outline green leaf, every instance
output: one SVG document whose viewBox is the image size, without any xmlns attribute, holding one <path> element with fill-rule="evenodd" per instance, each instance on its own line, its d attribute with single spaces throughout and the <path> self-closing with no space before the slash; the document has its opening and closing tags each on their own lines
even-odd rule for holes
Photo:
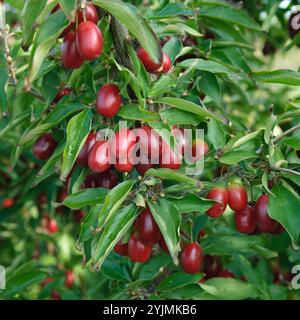
<svg viewBox="0 0 300 320">
<path fill-rule="evenodd" d="M 197 180 L 187 176 L 179 172 L 169 169 L 163 168 L 159 168 L 161 169 L 150 169 L 145 173 L 145 177 L 151 176 L 163 179 L 171 180 L 184 183 L 190 184 L 196 186 L 197 186 L 198 182 Z"/>
<path fill-rule="evenodd" d="M 209 140 L 212 144 L 215 150 L 222 149 L 223 149 L 226 143 L 226 133 L 223 127 L 219 122 L 214 119 L 211 119 L 208 123 L 208 131 L 207 135 Z"/>
<path fill-rule="evenodd" d="M 205 213 L 214 203 L 214 201 L 209 200 L 201 198 L 195 194 L 190 194 L 186 196 L 181 198 L 171 198 L 169 199 L 181 214 L 185 213 L 189 213 L 196 212 Z"/>
<path fill-rule="evenodd" d="M 150 210 L 163 236 L 171 256 L 173 260 L 174 264 L 178 265 L 178 253 L 180 249 L 180 230 L 181 216 L 176 208 L 172 204 L 172 203 L 164 199 L 160 199 L 158 203 L 153 201 L 147 201 Z"/>
<path fill-rule="evenodd" d="M 4 115 L 8 114 L 8 102 L 6 90 L 7 88 L 7 84 L 9 77 L 6 60 L 4 56 L 4 52 L 0 52 L 0 110 L 3 116 Z M 2 47 L 1 50 L 2 51 Z"/>
<path fill-rule="evenodd" d="M 182 43 L 179 39 L 175 38 L 171 38 L 164 46 L 162 51 L 169 55 L 169 56 L 171 60 L 173 64 L 180 53 L 183 47 Z"/>
<path fill-rule="evenodd" d="M 260 30 L 260 26 L 250 17 L 244 12 L 246 11 L 238 10 L 237 10 L 232 7 L 224 7 L 216 6 L 214 7 L 210 7 L 200 12 L 200 17 L 202 17 L 214 19 L 223 21 L 228 23 L 231 24 L 233 23 L 251 29 L 259 31 Z"/>
<path fill-rule="evenodd" d="M 235 149 L 240 147 L 246 143 L 257 137 L 261 132 L 263 130 L 259 130 L 255 131 L 246 135 L 239 139 L 232 145 L 231 149 Z"/>
<path fill-rule="evenodd" d="M 32 36 L 33 26 L 35 23 L 37 19 L 42 12 L 47 2 L 47 0 L 29 0 L 25 2 L 25 3 L 22 14 L 23 30 L 23 45 L 28 45 L 29 40 Z"/>
<path fill-rule="evenodd" d="M 169 73 L 171 74 L 164 75 L 159 79 L 157 81 L 153 82 L 153 86 L 150 89 L 148 95 L 150 97 L 155 98 L 164 93 L 172 91 L 172 88 L 176 86 L 177 82 L 177 76 L 173 73 Z"/>
<path fill-rule="evenodd" d="M 29 118 L 30 114 L 31 114 L 30 111 L 26 111 L 28 112 L 24 112 L 13 119 L 2 129 L 0 131 L 0 138 L 1 138 L 7 133 L 11 130 L 15 128 L 24 122 L 25 122 L 26 119 Z"/>
<path fill-rule="evenodd" d="M 181 15 L 186 16 L 191 16 L 194 14 L 193 10 L 190 10 L 185 4 L 181 3 L 170 3 L 167 5 L 162 9 L 150 17 L 152 19 L 159 19 L 172 17 L 181 16 Z"/>
<path fill-rule="evenodd" d="M 300 232 L 300 214 L 299 216 L 300 198 L 293 193 L 282 184 L 276 184 L 272 189 L 272 195 L 269 196 L 268 213 L 270 217 L 278 221 L 286 229 L 294 243 L 298 240 Z"/>
<path fill-rule="evenodd" d="M 88 189 L 85 189 L 78 192 L 74 194 L 70 195 L 63 201 L 63 205 L 64 205 L 74 210 L 76 210 L 89 205 L 96 205 L 104 202 L 104 200 L 108 192 L 109 191 L 105 188 L 92 188 Z"/>
<path fill-rule="evenodd" d="M 106 225 L 100 237 L 92 257 L 96 268 L 100 270 L 102 265 L 104 261 L 108 255 L 113 249 L 115 245 L 127 232 L 130 229 L 138 214 L 138 208 L 132 204 L 128 206 L 120 209 L 111 218 Z"/>
<path fill-rule="evenodd" d="M 57 2 L 59 2 L 61 9 L 65 14 L 68 18 L 69 20 L 74 16 L 75 18 L 75 12 L 77 1 L 75 0 L 60 0 Z"/>
<path fill-rule="evenodd" d="M 119 184 L 111 190 L 108 193 L 106 197 L 104 202 L 103 207 L 98 217 L 98 224 L 100 227 L 108 221 L 121 206 L 124 202 L 129 194 L 134 184 L 134 180 L 128 180 Z"/>
<path fill-rule="evenodd" d="M 175 125 L 184 125 L 184 124 L 196 126 L 197 125 L 201 122 L 202 118 L 197 116 L 193 114 L 179 109 L 172 108 L 170 109 L 166 109 L 159 112 L 162 117 L 170 126 Z"/>
<path fill-rule="evenodd" d="M 292 136 L 290 137 L 285 137 L 278 142 L 279 144 L 289 146 L 296 150 L 300 150 L 300 137 L 298 136 Z"/>
<path fill-rule="evenodd" d="M 61 169 L 61 173 L 60 177 L 64 181 L 72 169 L 77 157 L 81 150 L 87 138 L 91 128 L 91 124 L 93 115 L 92 111 L 89 109 L 85 109 L 80 113 L 74 116 L 68 123 L 66 132 L 67 138 L 66 145 L 63 154 L 63 161 Z"/>
<path fill-rule="evenodd" d="M 227 153 L 220 158 L 220 161 L 225 164 L 231 165 L 239 163 L 239 162 L 247 159 L 256 158 L 257 156 L 256 152 L 252 151 L 239 150 L 235 150 Z"/>
<path fill-rule="evenodd" d="M 173 274 L 162 280 L 158 287 L 157 286 L 157 291 L 160 292 L 168 291 L 183 287 L 192 284 L 198 284 L 201 279 L 203 278 L 203 274 L 201 273 L 194 274 L 190 274 L 182 272 L 178 272 Z"/>
<path fill-rule="evenodd" d="M 216 76 L 213 73 L 205 71 L 201 71 L 201 76 L 197 81 L 197 88 L 213 99 L 217 104 L 221 104 L 222 101 L 221 90 L 219 83 Z"/>
<path fill-rule="evenodd" d="M 269 71 L 265 71 L 253 73 L 252 72 L 251 77 L 256 81 L 262 82 L 264 83 L 268 83 L 283 84 L 293 86 L 299 86 L 300 84 L 300 73 L 296 71 L 284 69 L 282 70 L 278 70 L 267 72 Z"/>
<path fill-rule="evenodd" d="M 155 34 L 148 23 L 141 15 L 134 6 L 130 5 L 119 0 L 110 1 L 112 0 L 95 0 L 91 2 L 108 11 L 110 13 L 123 24 L 127 27 L 130 32 L 137 38 L 141 45 L 155 62 L 160 63 L 162 60 L 162 53 L 159 42 Z"/>
<path fill-rule="evenodd" d="M 205 285 L 214 287 L 216 290 L 215 294 L 211 295 L 208 291 L 204 296 L 209 299 L 235 300 L 241 300 L 249 298 L 253 299 L 258 297 L 259 292 L 255 287 L 248 283 L 240 280 L 229 278 L 213 278 L 205 281 Z"/>
<path fill-rule="evenodd" d="M 162 272 L 164 268 L 172 262 L 170 256 L 164 253 L 159 254 L 153 257 L 146 263 L 142 265 L 142 267 L 139 272 L 139 277 L 138 275 L 139 280 L 148 281 L 153 279 L 158 276 L 158 274 Z"/>
<path fill-rule="evenodd" d="M 203 118 L 204 119 L 209 118 L 213 118 L 219 121 L 221 121 L 218 117 L 202 107 L 192 102 L 178 98 L 166 97 L 165 97 L 158 100 L 157 103 L 164 103 L 173 107 L 177 108 L 181 110 L 195 114 Z"/>
<path fill-rule="evenodd" d="M 268 118 L 265 129 L 264 135 L 264 139 L 267 144 L 269 144 L 271 136 L 272 136 L 272 132 L 275 124 L 276 124 L 277 117 L 272 113 L 272 115 Z"/>
<path fill-rule="evenodd" d="M 92 238 L 93 235 L 92 230 L 97 228 L 98 215 L 102 208 L 102 204 L 99 205 L 97 205 L 91 209 L 91 210 L 84 218 L 81 224 L 80 235 L 79 233 L 78 243 L 82 243 L 87 241 Z"/>
<path fill-rule="evenodd" d="M 160 118 L 158 114 L 153 112 L 147 111 L 142 109 L 137 105 L 132 104 L 130 105 L 126 105 L 120 108 L 118 115 L 119 116 L 125 119 L 130 120 L 136 120 L 146 122 L 153 122 L 160 121 Z"/>
</svg>

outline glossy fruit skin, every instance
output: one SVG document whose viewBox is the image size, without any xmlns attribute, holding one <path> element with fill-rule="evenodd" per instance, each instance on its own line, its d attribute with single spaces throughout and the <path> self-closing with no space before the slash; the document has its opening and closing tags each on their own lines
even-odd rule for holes
<svg viewBox="0 0 300 320">
<path fill-rule="evenodd" d="M 47 223 L 46 227 L 49 233 L 53 234 L 58 232 L 59 230 L 59 228 L 57 224 L 57 221 L 54 219 L 49 218 L 48 220 L 47 218 Z"/>
<path fill-rule="evenodd" d="M 138 172 L 141 176 L 145 176 L 144 175 L 149 169 L 154 168 L 154 165 L 153 165 L 149 163 L 150 164 L 144 164 L 140 163 L 135 166 L 135 167 Z"/>
<path fill-rule="evenodd" d="M 146 244 L 144 243 L 135 236 L 137 235 L 132 234 L 128 243 L 128 255 L 130 259 L 134 262 L 138 262 L 142 263 L 146 262 L 150 259 L 152 252 L 152 245 L 150 244 Z"/>
<path fill-rule="evenodd" d="M 79 55 L 85 60 L 93 60 L 99 57 L 102 51 L 104 42 L 102 33 L 95 23 L 89 21 L 85 21 L 80 23 L 76 31 L 76 45 Z"/>
<path fill-rule="evenodd" d="M 96 103 L 96 109 L 98 113 L 107 118 L 111 118 L 117 114 L 122 103 L 122 99 L 120 95 L 119 89 L 116 85 L 109 83 L 99 89 L 97 96 Z"/>
<path fill-rule="evenodd" d="M 158 226 L 152 215 L 152 214 L 149 208 L 146 208 L 141 212 L 136 221 L 134 225 L 137 232 L 137 238 L 146 243 L 154 244 L 158 242 L 160 238 L 160 231 Z"/>
<path fill-rule="evenodd" d="M 253 234 L 255 230 L 256 226 L 255 221 L 255 215 L 254 208 L 248 205 L 241 211 L 236 211 L 235 214 L 235 221 L 237 230 L 241 233 L 248 234 Z"/>
<path fill-rule="evenodd" d="M 64 283 L 66 288 L 71 288 L 73 286 L 75 278 L 74 280 L 74 274 L 72 270 L 67 270 L 65 273 L 65 281 Z"/>
<path fill-rule="evenodd" d="M 53 104 L 55 104 L 59 102 L 63 97 L 71 94 L 72 93 L 72 89 L 68 88 L 64 88 L 60 90 L 55 97 L 53 101 Z"/>
<path fill-rule="evenodd" d="M 227 204 L 228 204 L 228 194 L 226 189 L 221 187 L 215 187 L 209 191 L 208 196 L 207 194 L 207 199 L 213 200 L 218 202 L 220 203 L 215 203 L 207 212 L 207 214 L 211 217 L 215 218 L 219 217 L 225 212 Z"/>
<path fill-rule="evenodd" d="M 215 277 L 217 277 L 218 273 L 222 270 L 222 265 L 220 257 L 216 256 L 206 255 L 204 258 L 204 266 L 203 271 L 205 274 L 205 278 L 208 279 Z"/>
<path fill-rule="evenodd" d="M 98 21 L 98 14 L 96 9 L 94 5 L 92 4 L 88 4 L 86 8 L 85 17 L 86 17 L 86 21 L 90 21 L 97 25 Z M 78 24 L 81 24 L 79 23 L 84 22 L 84 17 L 82 9 L 79 9 L 78 14 Z"/>
<path fill-rule="evenodd" d="M 146 157 L 150 159 L 153 157 L 153 159 L 158 159 L 160 155 L 161 151 L 161 139 L 159 135 L 149 126 L 146 125 L 134 130 L 135 135 L 136 133 L 137 142 L 139 145 L 140 152 Z"/>
<path fill-rule="evenodd" d="M 62 62 L 65 67 L 71 69 L 77 69 L 81 67 L 84 61 L 84 60 L 80 55 L 77 49 L 76 42 L 76 33 L 74 32 L 69 32 L 65 37 L 62 46 Z"/>
<path fill-rule="evenodd" d="M 49 159 L 55 150 L 57 146 L 57 144 L 52 135 L 47 133 L 38 138 L 33 147 L 33 153 L 37 159 L 42 160 L 44 160 Z"/>
<path fill-rule="evenodd" d="M 114 168 L 119 172 L 130 172 L 133 168 L 133 164 L 128 160 L 130 159 L 125 159 L 124 163 L 120 163 L 118 159 L 116 164 L 114 164 Z"/>
<path fill-rule="evenodd" d="M 162 74 L 169 72 L 172 66 L 172 62 L 169 56 L 170 55 L 167 55 L 164 51 L 163 54 L 163 62 L 159 69 L 154 73 L 164 73 Z"/>
<path fill-rule="evenodd" d="M 96 142 L 96 135 L 94 132 L 90 132 L 86 140 L 84 145 L 81 150 L 76 160 L 76 161 L 80 166 L 84 167 L 88 167 L 88 162 L 89 154 L 91 151 L 93 147 Z"/>
<path fill-rule="evenodd" d="M 97 175 L 96 178 L 96 186 L 99 187 L 110 189 L 113 189 L 118 183 L 118 177 L 115 171 L 113 170 L 108 170 L 104 172 Z"/>
<path fill-rule="evenodd" d="M 245 188 L 243 186 L 235 184 L 233 184 L 227 188 L 228 198 L 228 204 L 232 210 L 237 211 L 241 211 L 246 208 L 248 200 L 247 192 Z"/>
<path fill-rule="evenodd" d="M 118 160 L 121 159 L 125 159 L 126 164 L 128 161 L 126 160 L 130 159 L 134 150 L 134 146 L 136 142 L 136 138 L 134 132 L 126 128 L 122 128 L 116 133 L 114 137 L 110 138 L 110 142 L 109 143 L 111 155 L 115 157 L 117 161 Z"/>
<path fill-rule="evenodd" d="M 6 198 L 8 199 L 4 199 L 2 202 L 3 209 L 4 208 L 9 208 L 13 206 L 14 204 L 14 199 L 10 198 Z"/>
<path fill-rule="evenodd" d="M 234 272 L 233 274 L 231 271 L 230 271 L 226 269 L 221 270 L 218 274 L 218 277 L 225 278 L 235 278 Z"/>
<path fill-rule="evenodd" d="M 183 270 L 187 273 L 191 273 L 191 274 L 200 272 L 201 267 L 202 263 L 202 250 L 199 244 L 194 242 L 187 245 L 183 250 L 181 257 L 181 262 Z"/>
<path fill-rule="evenodd" d="M 122 240 L 121 240 L 119 241 L 118 241 L 114 247 L 114 251 L 120 255 L 123 256 L 127 256 L 128 254 L 128 244 L 126 243 L 127 244 L 122 244 Z"/>
<path fill-rule="evenodd" d="M 195 159 L 194 160 L 195 162 L 198 161 L 202 160 L 207 153 L 208 153 L 209 149 L 208 145 L 205 141 L 198 139 L 196 140 L 194 140 L 192 144 L 192 155 Z M 198 153 L 197 151 L 198 149 Z"/>
<path fill-rule="evenodd" d="M 77 210 L 74 214 L 74 219 L 76 223 L 80 224 L 84 218 L 85 217 L 85 213 L 81 210 Z"/>
<path fill-rule="evenodd" d="M 180 168 L 181 164 L 181 159 L 180 159 L 178 154 L 173 151 L 170 147 L 163 143 L 162 152 L 161 150 L 160 159 L 160 168 L 165 168 L 173 170 L 177 170 Z"/>
<path fill-rule="evenodd" d="M 285 228 L 279 223 L 278 223 L 276 228 L 274 232 L 271 233 L 275 235 L 281 234 L 285 232 Z"/>
<path fill-rule="evenodd" d="M 138 57 L 144 66 L 147 71 L 151 73 L 155 73 L 161 66 L 162 65 L 155 62 L 154 62 L 145 50 L 144 48 L 140 48 L 139 50 L 138 48 L 137 55 Z"/>
<path fill-rule="evenodd" d="M 110 168 L 110 164 L 108 147 L 108 143 L 105 141 L 96 141 L 91 151 L 90 152 L 88 160 L 88 165 L 91 170 L 92 171 L 98 173 L 104 172 Z"/>
<path fill-rule="evenodd" d="M 264 194 L 260 196 L 260 197 L 257 201 L 255 207 L 255 218 L 257 226 L 259 232 L 268 233 L 273 233 L 276 229 L 278 225 L 278 222 L 269 217 L 267 210 L 268 203 L 269 199 L 268 195 Z"/>
</svg>

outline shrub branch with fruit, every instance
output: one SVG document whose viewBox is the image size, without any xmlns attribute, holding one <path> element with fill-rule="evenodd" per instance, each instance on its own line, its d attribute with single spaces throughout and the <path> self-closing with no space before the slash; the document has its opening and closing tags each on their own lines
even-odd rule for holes
<svg viewBox="0 0 300 320">
<path fill-rule="evenodd" d="M 300 41 L 300 14 L 297 10 L 297 1 L 207 1 L 197 0 L 175 1 L 43 0 L 12 1 L 0 1 L 0 104 L 1 108 L 0 131 L 0 230 L 1 264 L 8 269 L 7 289 L 0 292 L 4 298 L 41 299 L 299 299 L 300 292 L 291 287 L 292 267 L 300 263 L 299 245 L 300 221 L 300 115 L 299 95 L 300 76 L 297 59 Z M 292 67 L 282 69 L 278 60 L 285 62 Z"/>
</svg>

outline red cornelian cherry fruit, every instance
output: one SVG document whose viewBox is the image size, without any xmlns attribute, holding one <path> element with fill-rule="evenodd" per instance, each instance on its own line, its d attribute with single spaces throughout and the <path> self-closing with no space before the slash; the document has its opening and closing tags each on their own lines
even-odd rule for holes
<svg viewBox="0 0 300 320">
<path fill-rule="evenodd" d="M 241 211 L 246 208 L 248 200 L 247 192 L 245 188 L 241 185 L 237 184 L 232 184 L 227 188 L 228 198 L 228 204 L 232 210 L 237 211 Z"/>
<path fill-rule="evenodd" d="M 181 262 L 184 272 L 189 273 L 196 273 L 200 272 L 201 267 L 202 263 L 202 250 L 199 244 L 194 242 L 193 242 L 184 247 L 181 257 Z"/>
<path fill-rule="evenodd" d="M 91 151 L 96 141 L 96 135 L 94 132 L 90 132 L 86 140 L 84 145 L 81 150 L 76 160 L 76 161 L 80 166 L 84 167 L 88 167 L 88 162 L 89 154 Z"/>
<path fill-rule="evenodd" d="M 92 149 L 89 154 L 88 163 L 89 168 L 94 172 L 99 173 L 104 172 L 110 168 L 109 150 L 108 143 L 107 141 L 96 141 Z"/>
<path fill-rule="evenodd" d="M 113 189 L 118 183 L 118 177 L 115 171 L 113 170 L 108 170 L 104 172 L 99 174 L 95 177 L 96 181 L 96 186 L 99 187 L 110 189 Z"/>
<path fill-rule="evenodd" d="M 150 259 L 152 252 L 152 245 L 150 244 L 146 244 L 144 243 L 135 236 L 137 235 L 132 234 L 128 243 L 128 255 L 130 259 L 134 262 L 138 262 L 142 263 L 146 262 Z"/>
<path fill-rule="evenodd" d="M 259 232 L 270 233 L 274 233 L 278 226 L 278 222 L 270 217 L 268 214 L 267 208 L 269 200 L 269 196 L 265 194 L 264 194 L 259 197 L 259 198 L 256 203 L 255 208 L 255 218 L 257 227 Z"/>
<path fill-rule="evenodd" d="M 145 208 L 140 214 L 137 219 L 135 223 L 135 228 L 137 232 L 137 238 L 146 243 L 149 243 L 154 244 L 158 242 L 160 238 L 161 234 L 158 226 L 152 215 L 152 214 L 149 208 Z"/>
<path fill-rule="evenodd" d="M 237 230 L 241 233 L 248 234 L 253 234 L 256 228 L 255 217 L 254 208 L 249 205 L 247 205 L 243 210 L 235 212 L 235 221 Z"/>
<path fill-rule="evenodd" d="M 57 142 L 54 139 L 52 135 L 47 133 L 47 134 L 42 135 L 35 143 L 33 147 L 33 153 L 37 159 L 42 160 L 44 160 L 49 159 L 55 150 L 57 146 Z"/>
<path fill-rule="evenodd" d="M 69 32 L 65 37 L 62 46 L 62 60 L 63 64 L 66 68 L 73 69 L 77 69 L 81 67 L 84 61 L 84 60 L 80 55 L 77 49 L 76 42 L 76 33 L 74 32 Z"/>
<path fill-rule="evenodd" d="M 122 103 L 122 99 L 120 95 L 119 89 L 116 85 L 109 83 L 99 89 L 97 96 L 96 105 L 96 109 L 98 113 L 107 118 L 111 118 L 117 114 Z"/>
<path fill-rule="evenodd" d="M 74 274 L 72 270 L 67 270 L 65 273 L 65 283 L 64 281 L 65 287 L 70 288 L 73 286 L 75 278 L 74 280 Z"/>
<path fill-rule="evenodd" d="M 215 187 L 208 192 L 207 199 L 208 199 L 216 201 L 216 202 L 207 212 L 207 214 L 211 217 L 215 218 L 219 217 L 225 212 L 227 204 L 228 204 L 228 194 L 226 189 L 221 187 Z"/>
<path fill-rule="evenodd" d="M 118 241 L 114 247 L 114 251 L 120 255 L 123 256 L 127 256 L 128 254 L 128 243 L 124 244 L 122 244 L 122 239 L 119 241 Z"/>
</svg>

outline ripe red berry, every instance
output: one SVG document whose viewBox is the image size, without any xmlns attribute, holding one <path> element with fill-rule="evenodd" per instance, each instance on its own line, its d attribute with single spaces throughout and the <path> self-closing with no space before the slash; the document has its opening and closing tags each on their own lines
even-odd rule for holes
<svg viewBox="0 0 300 320">
<path fill-rule="evenodd" d="M 255 218 L 258 229 L 258 231 L 268 233 L 273 233 L 276 229 L 278 225 L 278 222 L 269 217 L 267 210 L 268 203 L 269 199 L 268 195 L 264 194 L 260 196 L 260 197 L 257 201 L 256 205 L 255 206 Z"/>
<path fill-rule="evenodd" d="M 98 14 L 96 9 L 94 5 L 90 4 L 88 4 L 86 8 L 85 16 L 86 20 L 86 21 L 90 21 L 97 25 L 98 22 Z M 79 24 L 84 21 L 83 9 L 79 9 L 78 12 L 78 24 Z"/>
<path fill-rule="evenodd" d="M 143 175 L 150 169 L 154 167 L 155 166 L 149 163 L 147 164 L 138 163 L 135 167 L 138 172 L 141 176 L 145 176 Z"/>
<path fill-rule="evenodd" d="M 155 73 L 166 73 L 170 71 L 172 64 L 172 62 L 169 56 L 170 55 L 167 55 L 164 51 L 163 54 L 163 61 L 161 66 L 160 67 Z"/>
<path fill-rule="evenodd" d="M 4 208 L 9 208 L 13 206 L 14 204 L 14 199 L 10 198 L 6 198 L 8 199 L 4 199 L 2 202 L 3 209 Z"/>
<path fill-rule="evenodd" d="M 146 243 L 149 243 L 154 244 L 158 242 L 160 238 L 160 231 L 158 226 L 152 215 L 152 214 L 149 208 L 145 208 L 140 214 L 137 219 L 135 223 L 135 228 L 137 232 L 137 238 Z"/>
<path fill-rule="evenodd" d="M 118 177 L 115 171 L 113 170 L 108 170 L 104 172 L 97 175 L 96 178 L 96 186 L 99 187 L 110 189 L 113 189 L 118 183 Z"/>
<path fill-rule="evenodd" d="M 64 88 L 60 90 L 55 97 L 53 101 L 54 104 L 58 103 L 64 96 L 69 95 L 72 93 L 72 89 L 68 88 Z"/>
<path fill-rule="evenodd" d="M 160 157 L 160 167 L 163 168 L 167 168 L 173 170 L 177 170 L 180 168 L 181 164 L 181 160 L 180 155 L 176 153 L 168 146 L 164 143 L 163 144 L 163 145 Z"/>
<path fill-rule="evenodd" d="M 96 141 L 96 135 L 94 132 L 90 132 L 86 140 L 84 145 L 81 150 L 78 156 L 76 161 L 80 166 L 84 167 L 88 167 L 88 162 L 89 154 L 91 151 Z"/>
<path fill-rule="evenodd" d="M 277 235 L 280 234 L 281 234 L 285 232 L 285 229 L 279 222 L 274 232 L 271 233 Z"/>
<path fill-rule="evenodd" d="M 225 278 L 235 278 L 234 272 L 233 274 L 231 271 L 230 271 L 226 269 L 223 269 L 225 270 L 221 270 L 218 274 L 218 277 Z"/>
<path fill-rule="evenodd" d="M 76 44 L 76 36 L 75 32 L 70 32 L 65 36 L 64 41 L 62 47 L 62 60 L 63 64 L 66 68 L 75 69 L 80 68 L 84 61 L 84 60 L 80 55 L 77 49 Z"/>
<path fill-rule="evenodd" d="M 94 172 L 100 173 L 105 171 L 109 169 L 110 168 L 109 149 L 108 142 L 104 141 L 96 141 L 92 149 L 89 154 L 88 163 L 90 169 Z"/>
<path fill-rule="evenodd" d="M 50 157 L 56 149 L 57 145 L 56 141 L 54 139 L 51 134 L 44 134 L 36 141 L 33 147 L 33 153 L 37 159 L 41 160 L 45 160 L 50 158 Z"/>
<path fill-rule="evenodd" d="M 65 273 L 65 283 L 64 281 L 65 287 L 70 288 L 73 286 L 75 278 L 74 280 L 74 274 L 72 270 L 67 270 Z"/>
<path fill-rule="evenodd" d="M 96 105 L 97 112 L 107 118 L 111 118 L 117 114 L 122 103 L 122 99 L 118 88 L 116 85 L 109 83 L 99 89 L 97 96 Z"/>
<path fill-rule="evenodd" d="M 58 232 L 59 230 L 59 228 L 56 220 L 54 219 L 49 218 L 47 219 L 47 223 L 46 227 L 49 233 L 53 234 Z"/>
<path fill-rule="evenodd" d="M 114 247 L 114 251 L 120 255 L 123 256 L 127 256 L 128 254 L 128 243 L 124 244 L 122 244 L 122 240 L 118 241 Z"/>
<path fill-rule="evenodd" d="M 85 178 L 85 179 L 82 187 L 85 188 L 93 188 L 97 187 L 97 181 L 96 183 L 97 177 L 95 174 L 91 174 L 89 175 Z"/>
<path fill-rule="evenodd" d="M 144 48 L 139 48 L 137 52 L 138 57 L 144 66 L 147 71 L 151 73 L 155 73 L 161 66 L 161 64 L 154 62 L 145 50 Z"/>
<path fill-rule="evenodd" d="M 103 47 L 103 38 L 102 33 L 95 23 L 89 21 L 85 21 L 80 23 L 76 31 L 76 46 L 79 53 L 82 59 L 89 60 L 93 60 L 99 57 L 102 51 Z"/>
<path fill-rule="evenodd" d="M 52 301 L 53 300 L 61 300 L 61 297 L 60 293 L 54 290 L 53 290 L 51 294 Z"/>
<path fill-rule="evenodd" d="M 126 128 L 122 128 L 109 140 L 111 156 L 115 156 L 116 160 L 121 159 L 125 159 L 125 162 L 127 162 L 127 159 L 131 159 L 134 150 L 134 146 L 136 142 L 136 138 L 134 132 Z"/>
<path fill-rule="evenodd" d="M 140 240 L 133 234 L 132 234 L 128 243 L 128 255 L 130 259 L 134 262 L 138 262 L 142 263 L 146 262 L 150 259 L 152 252 L 152 245 L 150 244 L 146 244 L 144 243 Z"/>
<path fill-rule="evenodd" d="M 81 223 L 85 215 L 85 214 L 82 210 L 78 210 L 76 211 L 75 211 L 74 215 L 74 219 L 76 223 Z"/>
<path fill-rule="evenodd" d="M 225 212 L 227 204 L 228 204 L 228 194 L 226 189 L 221 187 L 216 187 L 209 191 L 209 192 L 207 196 L 207 199 L 213 200 L 217 202 L 207 211 L 207 214 L 211 217 L 216 218 L 220 216 Z"/>
<path fill-rule="evenodd" d="M 210 278 L 217 277 L 218 273 L 222 270 L 222 263 L 220 257 L 216 256 L 206 255 L 204 258 L 204 267 L 203 271 L 205 274 L 205 278 L 209 279 Z"/>
<path fill-rule="evenodd" d="M 196 273 L 200 272 L 201 267 L 202 263 L 202 250 L 199 244 L 197 243 L 191 243 L 184 247 L 181 258 L 181 262 L 183 270 L 187 273 Z"/>
<path fill-rule="evenodd" d="M 228 198 L 228 204 L 232 210 L 237 211 L 241 211 L 246 208 L 248 200 L 247 192 L 245 188 L 242 185 L 234 184 L 232 185 L 231 185 L 227 188 Z"/>
<path fill-rule="evenodd" d="M 193 140 L 192 147 L 192 156 L 195 158 L 194 161 L 198 161 L 202 160 L 205 155 L 206 155 L 209 150 L 209 148 L 206 142 L 202 140 L 198 139 L 194 141 Z"/>
<path fill-rule="evenodd" d="M 161 152 L 161 139 L 157 132 L 154 131 L 150 126 L 144 125 L 134 131 L 136 135 L 136 139 L 139 146 L 140 153 L 144 156 L 150 159 L 152 158 L 154 159 L 158 159 Z"/>
<path fill-rule="evenodd" d="M 299 159 L 300 159 L 300 150 L 296 151 L 296 153 Z"/>
<path fill-rule="evenodd" d="M 124 159 L 126 160 L 122 163 L 118 162 L 120 161 L 118 159 L 116 164 L 114 164 L 114 168 L 119 172 L 130 172 L 133 168 L 133 164 L 128 160 L 130 159 Z"/>
<path fill-rule="evenodd" d="M 256 227 L 255 222 L 255 217 L 254 208 L 248 205 L 248 206 L 241 211 L 239 211 L 235 212 L 235 221 L 237 230 L 241 233 L 248 234 L 253 234 L 253 231 L 254 233 Z"/>
</svg>

